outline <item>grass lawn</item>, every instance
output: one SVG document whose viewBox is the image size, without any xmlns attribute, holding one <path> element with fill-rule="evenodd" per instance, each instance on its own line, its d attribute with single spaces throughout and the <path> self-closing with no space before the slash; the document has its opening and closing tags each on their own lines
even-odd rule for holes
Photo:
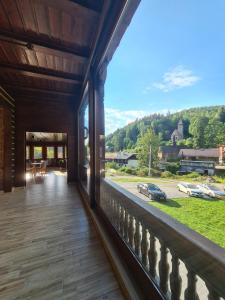
<svg viewBox="0 0 225 300">
<path fill-rule="evenodd" d="M 190 197 L 192 198 L 181 198 L 171 199 L 166 202 L 162 203 L 156 202 L 149 202 L 149 204 L 159 209 L 175 218 L 182 223 L 206 237 L 222 247 L 225 248 L 225 201 L 221 200 L 209 200 Z"/>
<path fill-rule="evenodd" d="M 171 181 L 170 178 L 168 181 L 168 179 L 152 177 L 142 177 L 127 175 L 121 176 L 115 175 L 117 176 L 109 176 L 109 179 L 115 182 L 122 183 L 126 183 L 131 182 L 138 183 L 140 182 L 145 183 L 154 182 Z"/>
</svg>

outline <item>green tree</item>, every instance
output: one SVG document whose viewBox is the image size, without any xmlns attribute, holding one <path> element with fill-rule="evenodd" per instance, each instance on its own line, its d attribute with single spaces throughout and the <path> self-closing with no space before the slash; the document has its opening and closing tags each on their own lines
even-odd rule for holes
<svg viewBox="0 0 225 300">
<path fill-rule="evenodd" d="M 152 161 L 152 166 L 156 167 L 158 159 L 158 151 L 160 143 L 160 139 L 159 139 L 158 135 L 155 134 L 152 128 L 149 128 L 146 133 L 145 133 L 138 139 L 137 144 L 137 157 L 139 161 L 140 166 L 145 167 L 143 166 L 147 167 L 149 162 L 149 155 L 150 147 L 151 145 Z"/>
<path fill-rule="evenodd" d="M 218 114 L 218 118 L 220 122 L 225 123 L 225 107 L 224 106 L 220 108 L 219 107 Z"/>
<path fill-rule="evenodd" d="M 124 129 L 119 129 L 113 137 L 112 140 L 112 142 L 114 146 L 114 151 L 120 151 L 124 149 L 124 145 L 125 131 Z"/>
<path fill-rule="evenodd" d="M 205 143 L 206 147 L 216 147 L 221 144 L 224 144 L 225 142 L 225 124 L 221 122 L 216 119 L 211 119 L 205 129 L 204 140 L 205 138 Z"/>
<path fill-rule="evenodd" d="M 195 118 L 191 123 L 189 127 L 189 131 L 192 135 L 193 137 L 194 147 L 203 148 L 204 148 L 205 144 L 205 140 L 204 135 L 205 129 L 209 121 L 210 120 L 206 117 L 197 117 L 199 118 Z"/>
</svg>

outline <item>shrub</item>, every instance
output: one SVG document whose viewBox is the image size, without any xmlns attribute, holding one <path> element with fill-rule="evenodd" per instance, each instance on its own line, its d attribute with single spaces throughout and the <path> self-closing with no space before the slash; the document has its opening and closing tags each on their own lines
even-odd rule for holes
<svg viewBox="0 0 225 300">
<path fill-rule="evenodd" d="M 160 177 L 161 175 L 161 171 L 160 171 L 156 169 L 151 169 L 151 173 L 152 177 Z"/>
<path fill-rule="evenodd" d="M 186 177 L 191 178 L 196 178 L 200 177 L 200 174 L 196 172 L 192 172 L 188 174 L 187 173 Z"/>
<path fill-rule="evenodd" d="M 148 176 L 148 168 L 146 167 L 142 167 L 138 169 L 137 170 L 137 175 L 142 177 L 143 176 Z"/>
<path fill-rule="evenodd" d="M 130 167 L 124 166 L 123 166 L 118 170 L 121 172 L 128 173 L 126 174 L 136 175 L 137 174 L 136 169 Z"/>
<path fill-rule="evenodd" d="M 174 174 L 176 174 L 179 169 L 179 164 L 177 163 L 170 163 L 166 165 L 166 171 L 168 171 Z"/>
<path fill-rule="evenodd" d="M 107 169 L 111 169 L 118 170 L 119 169 L 119 165 L 115 162 L 106 162 L 105 167 L 107 171 Z"/>
<path fill-rule="evenodd" d="M 174 176 L 171 172 L 167 171 L 165 171 L 161 173 L 161 177 L 164 178 L 170 178 Z"/>
</svg>

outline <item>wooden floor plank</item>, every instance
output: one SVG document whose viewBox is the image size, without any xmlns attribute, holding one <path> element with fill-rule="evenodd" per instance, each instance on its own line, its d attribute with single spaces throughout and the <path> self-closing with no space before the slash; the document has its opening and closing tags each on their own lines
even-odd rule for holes
<svg viewBox="0 0 225 300">
<path fill-rule="evenodd" d="M 62 300 L 123 299 L 121 292 L 94 228 L 86 214 L 75 186 L 67 185 L 65 176 L 57 176 L 51 172 L 44 180 L 42 184 L 29 184 L 26 189 L 19 189 L 12 193 L 0 194 L 0 299 L 9 300 Z"/>
</svg>

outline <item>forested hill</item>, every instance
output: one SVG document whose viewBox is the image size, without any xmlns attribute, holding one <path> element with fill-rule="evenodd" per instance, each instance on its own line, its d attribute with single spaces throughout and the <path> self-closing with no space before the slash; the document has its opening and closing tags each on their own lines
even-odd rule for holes
<svg viewBox="0 0 225 300">
<path fill-rule="evenodd" d="M 107 151 L 118 151 L 126 149 L 135 149 L 138 138 L 147 131 L 150 127 L 154 130 L 155 134 L 159 136 L 161 145 L 171 145 L 171 134 L 177 127 L 178 121 L 182 119 L 184 126 L 184 140 L 178 142 L 178 144 L 193 147 L 204 148 L 215 147 L 219 144 L 225 144 L 225 106 L 211 106 L 205 107 L 193 108 L 170 114 L 165 115 L 159 114 L 152 114 L 141 119 L 137 120 L 107 136 L 106 141 Z"/>
</svg>

